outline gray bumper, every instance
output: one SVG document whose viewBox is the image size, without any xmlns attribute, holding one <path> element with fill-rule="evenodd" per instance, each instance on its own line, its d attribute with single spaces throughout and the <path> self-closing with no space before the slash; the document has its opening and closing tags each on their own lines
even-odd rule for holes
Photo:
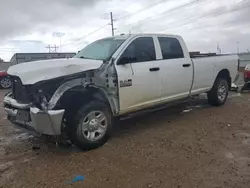
<svg viewBox="0 0 250 188">
<path fill-rule="evenodd" d="M 7 95 L 6 95 L 3 102 L 6 113 L 7 112 L 9 120 L 16 125 L 26 129 L 35 131 L 36 133 L 48 135 L 61 135 L 61 129 L 62 121 L 65 110 L 53 110 L 43 111 L 37 108 L 33 107 L 31 107 L 31 104 L 24 104 L 18 103 L 14 98 L 13 100 L 12 95 L 11 93 Z"/>
</svg>

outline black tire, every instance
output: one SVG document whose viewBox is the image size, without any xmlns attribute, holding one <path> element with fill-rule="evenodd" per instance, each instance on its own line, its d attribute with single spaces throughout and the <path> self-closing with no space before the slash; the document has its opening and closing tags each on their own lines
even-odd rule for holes
<svg viewBox="0 0 250 188">
<path fill-rule="evenodd" d="M 215 82 L 212 89 L 208 92 L 208 101 L 210 105 L 216 106 L 220 106 L 224 105 L 227 99 L 229 90 L 229 87 L 227 79 L 222 77 L 218 77 Z M 222 87 L 224 88 L 223 92 L 221 92 Z"/>
<path fill-rule="evenodd" d="M 80 108 L 71 122 L 71 124 L 69 128 L 69 137 L 72 143 L 82 150 L 89 150 L 97 148 L 101 146 L 106 143 L 110 136 L 112 131 L 113 117 L 109 106 L 102 102 L 97 100 L 88 103 L 84 105 L 84 106 Z M 100 136 L 100 139 L 93 141 L 88 140 L 83 130 L 83 126 L 82 124 L 89 114 L 97 111 L 102 112 L 106 119 L 107 127 L 105 132 L 101 138 Z M 90 123 L 86 123 L 89 125 L 90 127 Z"/>
<path fill-rule="evenodd" d="M 11 88 L 12 84 L 11 80 L 8 76 L 4 76 L 0 78 L 0 87 L 3 89 L 7 89 Z"/>
</svg>

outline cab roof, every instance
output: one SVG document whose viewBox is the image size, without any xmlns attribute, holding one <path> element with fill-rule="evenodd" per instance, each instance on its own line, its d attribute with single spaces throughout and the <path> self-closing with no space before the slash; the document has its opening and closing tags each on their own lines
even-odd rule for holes
<svg viewBox="0 0 250 188">
<path fill-rule="evenodd" d="M 126 34 L 116 35 L 112 37 L 107 37 L 107 38 L 122 39 L 126 40 L 127 39 L 130 37 L 146 36 L 160 36 L 169 37 L 180 38 L 180 36 L 178 35 L 165 34 L 159 33 L 141 33 L 136 34 Z"/>
</svg>

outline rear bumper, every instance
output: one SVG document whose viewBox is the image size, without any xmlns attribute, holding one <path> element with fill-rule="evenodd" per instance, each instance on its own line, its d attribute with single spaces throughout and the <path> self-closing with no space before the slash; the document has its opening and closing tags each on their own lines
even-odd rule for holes
<svg viewBox="0 0 250 188">
<path fill-rule="evenodd" d="M 65 110 L 52 110 L 44 111 L 39 109 L 35 107 L 32 107 L 31 104 L 26 104 L 18 103 L 14 98 L 13 100 L 12 95 L 10 92 L 9 94 L 5 96 L 3 103 L 4 104 L 4 108 L 8 116 L 8 120 L 19 127 L 24 128 L 28 130 L 35 131 L 36 133 L 48 135 L 61 135 L 61 129 L 62 121 Z"/>
</svg>

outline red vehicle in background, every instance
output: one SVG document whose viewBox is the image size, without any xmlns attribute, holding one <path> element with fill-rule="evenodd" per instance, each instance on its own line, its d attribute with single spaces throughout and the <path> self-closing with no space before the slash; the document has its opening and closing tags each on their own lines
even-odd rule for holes
<svg viewBox="0 0 250 188">
<path fill-rule="evenodd" d="M 244 72 L 244 77 L 245 83 L 249 83 L 250 81 L 250 64 L 248 65 L 246 65 Z"/>
<path fill-rule="evenodd" d="M 7 70 L 2 70 L 4 71 L 0 71 L 0 87 L 4 89 L 6 89 L 11 88 L 12 84 L 11 80 L 6 71 Z"/>
</svg>

